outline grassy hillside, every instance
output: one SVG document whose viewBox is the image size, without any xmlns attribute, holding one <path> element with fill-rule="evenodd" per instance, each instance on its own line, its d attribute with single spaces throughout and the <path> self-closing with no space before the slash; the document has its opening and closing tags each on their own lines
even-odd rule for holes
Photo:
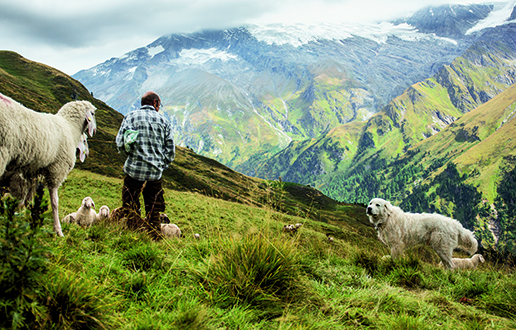
<svg viewBox="0 0 516 330">
<path fill-rule="evenodd" d="M 450 272 L 439 267 L 436 255 L 428 249 L 418 248 L 398 262 L 380 258 L 387 253 L 371 228 L 360 233 L 342 226 L 276 212 L 271 204 L 260 207 L 230 202 L 196 193 L 166 189 L 167 212 L 171 220 L 182 228 L 184 238 L 152 242 L 146 234 L 128 230 L 121 224 L 97 223 L 88 229 L 64 224 L 65 238 L 57 238 L 44 232 L 31 241 L 35 248 L 25 245 L 32 234 L 19 215 L 11 222 L 4 212 L 0 217 L 2 249 L 17 248 L 32 258 L 18 260 L 13 253 L 1 255 L 4 272 L 0 275 L 0 287 L 16 288 L 1 298 L 1 326 L 10 329 L 15 321 L 20 329 L 330 329 L 364 328 L 403 329 L 508 329 L 516 327 L 516 281 L 511 264 L 501 265 L 486 255 L 487 262 L 475 270 Z M 75 169 L 60 190 L 62 211 L 75 211 L 84 195 L 91 195 L 98 206 L 105 204 L 112 208 L 118 205 L 121 180 Z M 296 234 L 283 233 L 282 225 L 299 222 L 304 224 Z M 51 231 L 50 213 L 46 211 L 43 229 Z M 10 240 L 8 233 L 19 233 L 23 240 Z M 325 233 L 331 233 L 336 241 L 329 243 Z M 201 240 L 194 239 L 193 233 L 200 233 Z M 31 268 L 29 273 L 16 270 Z M 5 268 L 5 265 L 23 267 Z"/>
</svg>

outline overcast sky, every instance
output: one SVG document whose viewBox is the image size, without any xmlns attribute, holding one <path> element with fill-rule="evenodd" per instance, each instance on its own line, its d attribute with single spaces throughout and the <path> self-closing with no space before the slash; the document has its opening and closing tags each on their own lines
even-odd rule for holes
<svg viewBox="0 0 516 330">
<path fill-rule="evenodd" d="M 0 0 L 0 50 L 9 50 L 14 51 L 31 60 L 49 65 L 71 75 L 81 70 L 90 68 L 112 57 L 119 57 L 125 53 L 148 44 L 161 36 L 173 33 L 194 32 L 203 29 L 226 28 L 249 23 L 294 22 L 359 22 L 374 21 L 406 16 L 423 7 L 448 3 L 479 3 L 487 1 L 477 0 L 464 1 L 458 0 L 259 0 L 74 0 Z"/>
</svg>

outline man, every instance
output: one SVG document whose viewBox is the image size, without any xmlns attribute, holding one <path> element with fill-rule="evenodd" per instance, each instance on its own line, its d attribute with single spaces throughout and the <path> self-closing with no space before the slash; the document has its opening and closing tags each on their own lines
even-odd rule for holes
<svg viewBox="0 0 516 330">
<path fill-rule="evenodd" d="M 162 173 L 175 158 L 175 147 L 172 134 L 172 128 L 170 123 L 162 114 L 158 113 L 161 103 L 161 99 L 155 92 L 149 91 L 142 96 L 140 109 L 129 112 L 124 119 L 116 138 L 116 142 L 119 152 L 128 156 L 123 167 L 125 175 L 122 191 L 122 211 L 128 218 L 128 226 L 135 229 L 143 225 L 155 240 L 159 239 L 161 230 L 160 215 L 165 209 L 164 192 L 162 188 Z M 141 224 L 140 194 L 143 194 L 146 216 L 145 221 Z M 135 211 L 139 216 L 134 216 Z"/>
</svg>

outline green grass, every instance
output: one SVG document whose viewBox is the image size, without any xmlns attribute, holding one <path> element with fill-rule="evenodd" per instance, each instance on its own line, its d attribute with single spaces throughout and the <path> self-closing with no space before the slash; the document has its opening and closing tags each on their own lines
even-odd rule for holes
<svg viewBox="0 0 516 330">
<path fill-rule="evenodd" d="M 74 225 L 63 224 L 65 238 L 59 238 L 49 234 L 39 237 L 47 264 L 47 272 L 34 289 L 32 310 L 37 321 L 32 328 L 49 329 L 346 329 L 355 328 L 392 329 L 508 329 L 516 328 L 516 282 L 513 269 L 487 262 L 476 270 L 451 272 L 438 267 L 438 259 L 432 251 L 426 248 L 415 249 L 399 261 L 381 257 L 388 253 L 372 232 L 365 230 L 359 234 L 353 231 L 365 226 L 352 218 L 356 208 L 340 204 L 337 211 L 350 215 L 346 221 L 328 223 L 277 212 L 272 205 L 255 206 L 222 200 L 197 193 L 167 190 L 165 194 L 169 219 L 181 227 L 185 238 L 154 242 L 144 233 L 131 231 L 118 224 L 106 222 L 84 229 Z M 120 205 L 121 180 L 74 170 L 60 190 L 61 217 L 76 209 L 84 196 L 92 196 L 97 206 L 104 204 L 112 209 Z M 295 234 L 282 232 L 282 225 L 303 222 L 301 229 Z M 46 211 L 44 229 L 51 230 L 50 212 Z M 334 243 L 327 242 L 326 232 L 335 237 Z M 193 233 L 200 233 L 201 240 L 194 239 Z"/>
</svg>

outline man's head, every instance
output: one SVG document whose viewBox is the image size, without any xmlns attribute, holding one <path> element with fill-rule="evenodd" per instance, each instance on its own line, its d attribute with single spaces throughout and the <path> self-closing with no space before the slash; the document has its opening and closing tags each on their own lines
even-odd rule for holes
<svg viewBox="0 0 516 330">
<path fill-rule="evenodd" d="M 159 110 L 161 103 L 160 97 L 154 92 L 152 91 L 148 91 L 142 96 L 141 103 L 142 107 L 144 105 L 149 105 L 154 107 L 156 111 L 160 111 Z"/>
</svg>

